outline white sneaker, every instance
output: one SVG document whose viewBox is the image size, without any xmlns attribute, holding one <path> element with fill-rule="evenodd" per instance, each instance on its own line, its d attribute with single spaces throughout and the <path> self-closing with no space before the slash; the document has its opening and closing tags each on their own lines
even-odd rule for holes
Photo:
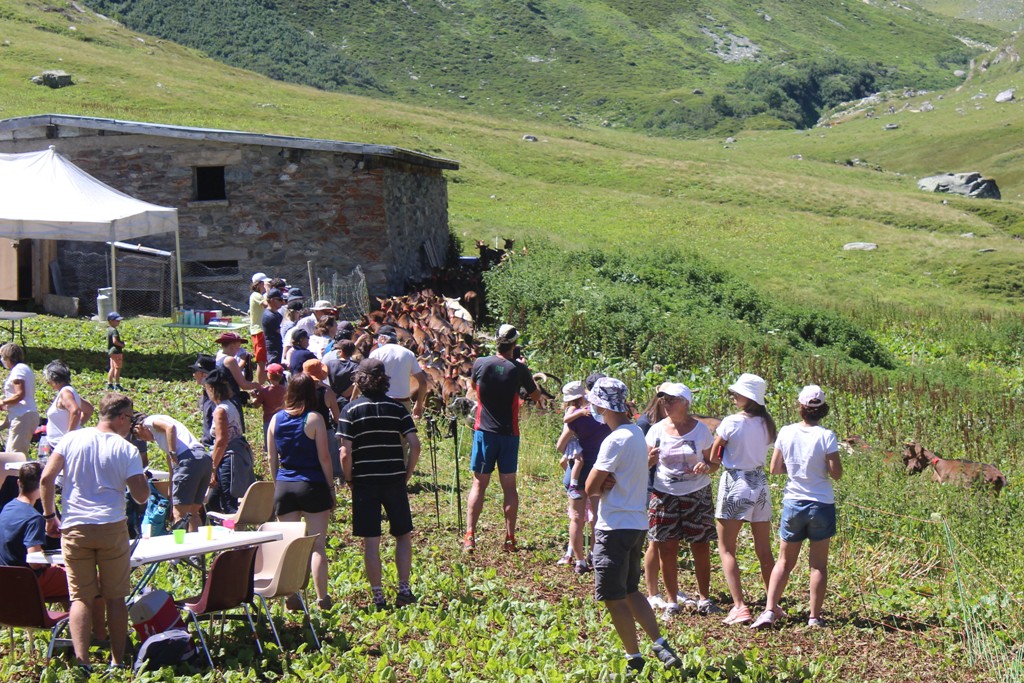
<svg viewBox="0 0 1024 683">
<path fill-rule="evenodd" d="M 679 614 L 681 610 L 679 603 L 666 603 L 664 609 L 664 615 L 667 617 Z"/>
<path fill-rule="evenodd" d="M 698 603 L 696 599 L 684 593 L 679 593 L 677 596 L 677 600 L 679 604 L 683 607 L 690 608 L 696 608 Z"/>
<path fill-rule="evenodd" d="M 668 604 L 661 598 L 660 594 L 656 594 L 649 597 L 648 601 L 651 607 L 656 610 L 662 610 L 666 608 Z"/>
</svg>

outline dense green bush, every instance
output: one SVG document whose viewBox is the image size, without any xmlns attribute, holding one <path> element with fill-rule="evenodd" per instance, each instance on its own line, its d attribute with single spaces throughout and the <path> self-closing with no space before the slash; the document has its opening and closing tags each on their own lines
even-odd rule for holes
<svg viewBox="0 0 1024 683">
<path fill-rule="evenodd" d="M 691 256 L 675 250 L 644 256 L 592 251 L 560 251 L 549 247 L 532 249 L 529 256 L 510 259 L 487 275 L 488 299 L 492 316 L 513 321 L 530 331 L 531 346 L 557 366 L 562 358 L 629 358 L 647 365 L 671 363 L 688 364 L 702 363 L 725 348 L 762 348 L 761 354 L 781 359 L 798 350 L 812 350 L 885 368 L 893 367 L 892 357 L 866 332 L 835 313 L 818 310 L 791 310 L 768 302 L 746 283 Z"/>
</svg>

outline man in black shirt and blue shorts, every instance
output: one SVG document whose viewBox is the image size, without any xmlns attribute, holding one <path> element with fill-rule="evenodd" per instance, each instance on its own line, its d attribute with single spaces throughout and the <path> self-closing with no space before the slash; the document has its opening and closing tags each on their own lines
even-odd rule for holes
<svg viewBox="0 0 1024 683">
<path fill-rule="evenodd" d="M 410 587 L 412 552 L 411 532 L 413 528 L 407 488 L 420 454 L 420 447 L 414 422 L 407 408 L 397 400 L 388 397 L 389 380 L 383 362 L 369 357 L 360 363 L 352 379 L 361 396 L 348 404 L 340 419 L 338 428 L 341 441 L 341 463 L 345 478 L 351 484 L 353 534 L 364 538 L 364 561 L 374 604 L 379 610 L 387 607 L 381 583 L 382 570 L 379 550 L 382 524 L 382 507 L 390 522 L 390 534 L 396 538 L 395 561 L 399 582 L 395 605 L 400 607 L 417 601 Z M 403 446 L 403 436 L 410 446 L 410 454 L 407 462 Z"/>
<path fill-rule="evenodd" d="M 540 402 L 540 392 L 528 368 L 515 359 L 517 331 L 513 326 L 505 324 L 498 330 L 496 355 L 477 359 L 473 364 L 471 380 L 478 397 L 471 462 L 474 479 L 468 501 L 467 530 L 463 544 L 464 551 L 471 552 L 476 548 L 475 533 L 476 525 L 482 510 L 485 493 L 495 466 L 497 466 L 504 499 L 503 504 L 505 518 L 506 536 L 503 549 L 508 553 L 516 550 L 515 534 L 518 509 L 518 495 L 515 477 L 518 469 L 520 388 L 524 388 L 531 401 Z"/>
</svg>

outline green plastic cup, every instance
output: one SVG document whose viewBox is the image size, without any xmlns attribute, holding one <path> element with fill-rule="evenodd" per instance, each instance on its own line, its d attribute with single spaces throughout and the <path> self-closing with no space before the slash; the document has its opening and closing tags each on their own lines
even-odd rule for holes
<svg viewBox="0 0 1024 683">
<path fill-rule="evenodd" d="M 176 544 L 184 544 L 186 531 L 185 529 L 177 529 L 173 531 L 174 539 Z"/>
</svg>

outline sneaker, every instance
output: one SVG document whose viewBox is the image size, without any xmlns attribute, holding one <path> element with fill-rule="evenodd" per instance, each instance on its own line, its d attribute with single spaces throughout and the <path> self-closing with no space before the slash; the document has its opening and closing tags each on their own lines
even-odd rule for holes
<svg viewBox="0 0 1024 683">
<path fill-rule="evenodd" d="M 388 605 L 385 600 L 381 599 L 382 600 L 374 600 L 372 604 L 375 610 L 380 611 L 385 611 L 388 609 Z"/>
<path fill-rule="evenodd" d="M 119 384 L 115 384 L 114 386 L 114 390 L 119 392 L 123 392 L 124 390 L 124 388 Z"/>
<path fill-rule="evenodd" d="M 580 491 L 578 486 L 568 486 L 568 495 L 570 499 L 575 500 L 583 499 L 583 495 Z"/>
<path fill-rule="evenodd" d="M 705 616 L 725 613 L 723 609 L 710 600 L 705 598 L 698 601 L 696 606 L 698 613 Z"/>
<path fill-rule="evenodd" d="M 515 552 L 518 550 L 514 536 L 506 536 L 503 546 L 503 551 L 511 553 L 511 552 Z"/>
<path fill-rule="evenodd" d="M 106 386 L 106 390 L 109 391 L 115 391 L 116 389 L 115 385 L 113 384 L 109 384 L 109 382 Z"/>
<path fill-rule="evenodd" d="M 816 618 L 808 618 L 807 626 L 814 628 L 824 628 L 828 626 L 826 622 L 822 617 Z"/>
<path fill-rule="evenodd" d="M 289 611 L 295 612 L 296 611 L 300 611 L 302 608 L 302 602 L 298 594 L 293 594 L 288 596 L 285 600 L 285 608 Z"/>
<path fill-rule="evenodd" d="M 463 552 L 471 553 L 476 549 L 475 535 L 471 532 L 467 532 L 464 537 L 463 544 Z"/>
<path fill-rule="evenodd" d="M 648 601 L 652 609 L 658 610 L 662 610 L 666 608 L 668 604 L 661 598 L 660 594 L 656 594 L 649 597 Z"/>
<path fill-rule="evenodd" d="M 566 554 L 561 557 L 555 564 L 559 566 L 569 565 L 573 560 L 573 556 L 570 554 Z"/>
<path fill-rule="evenodd" d="M 585 561 L 576 561 L 574 568 L 575 574 L 584 574 L 593 571 L 593 568 Z"/>
<path fill-rule="evenodd" d="M 745 605 L 739 607 L 734 606 L 729 612 L 728 616 L 722 622 L 727 625 L 743 624 L 751 621 L 752 617 L 749 608 Z"/>
<path fill-rule="evenodd" d="M 696 609 L 698 604 L 697 600 L 688 595 L 684 593 L 679 593 L 677 596 L 677 602 L 683 607 L 694 609 Z"/>
<path fill-rule="evenodd" d="M 681 610 L 680 604 L 674 602 L 672 603 L 665 603 L 664 614 L 667 618 L 668 617 L 679 614 Z"/>
<path fill-rule="evenodd" d="M 663 663 L 666 668 L 677 668 L 681 666 L 681 661 L 675 652 L 668 644 L 660 645 L 656 643 L 653 646 L 653 650 L 658 659 Z"/>
<path fill-rule="evenodd" d="M 414 604 L 419 600 L 411 591 L 406 592 L 399 592 L 396 597 L 395 602 L 396 607 L 403 607 Z"/>
<path fill-rule="evenodd" d="M 634 676 L 640 674 L 643 670 L 645 666 L 645 659 L 641 657 L 636 657 L 638 658 L 627 659 L 626 670 L 627 668 L 627 675 L 632 675 Z"/>
<path fill-rule="evenodd" d="M 318 599 L 316 603 L 318 608 L 322 610 L 330 610 L 333 606 L 333 600 L 329 595 L 321 599 Z"/>
<path fill-rule="evenodd" d="M 770 628 L 775 625 L 777 618 L 776 614 L 770 610 L 765 610 L 756 618 L 750 626 L 751 629 L 759 629 Z"/>
</svg>

